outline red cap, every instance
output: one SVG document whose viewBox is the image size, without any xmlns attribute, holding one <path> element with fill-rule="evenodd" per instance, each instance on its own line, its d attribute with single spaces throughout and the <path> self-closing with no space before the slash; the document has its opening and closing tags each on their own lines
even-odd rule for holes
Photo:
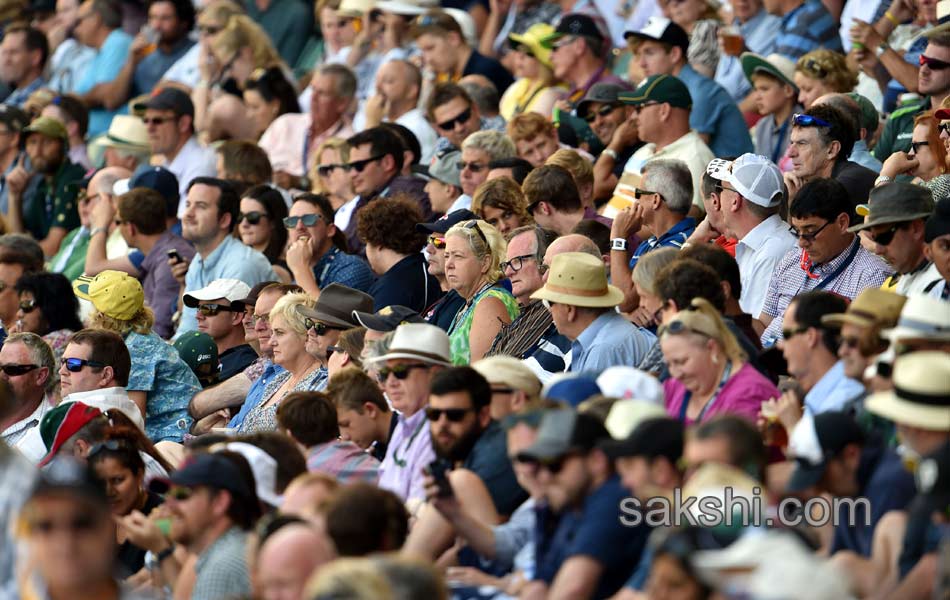
<svg viewBox="0 0 950 600">
<path fill-rule="evenodd" d="M 80 402 L 68 402 L 59 405 L 46 413 L 40 423 L 40 432 L 48 452 L 38 464 L 42 468 L 53 459 L 64 444 L 84 426 L 102 414 L 98 408 L 92 407 Z"/>
</svg>

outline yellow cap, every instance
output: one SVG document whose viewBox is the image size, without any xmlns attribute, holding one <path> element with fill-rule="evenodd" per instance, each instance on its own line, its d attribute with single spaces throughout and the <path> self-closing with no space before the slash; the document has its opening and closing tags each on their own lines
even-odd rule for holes
<svg viewBox="0 0 950 600">
<path fill-rule="evenodd" d="M 94 277 L 82 276 L 76 279 L 73 285 L 76 296 L 90 301 L 98 311 L 112 318 L 120 320 L 130 320 L 144 307 L 144 293 L 140 282 L 126 273 L 112 270 L 105 270 Z"/>
</svg>

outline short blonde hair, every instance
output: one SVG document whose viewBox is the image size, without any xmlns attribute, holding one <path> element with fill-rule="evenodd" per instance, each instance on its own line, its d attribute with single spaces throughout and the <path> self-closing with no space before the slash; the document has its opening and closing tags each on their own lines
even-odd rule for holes
<svg viewBox="0 0 950 600">
<path fill-rule="evenodd" d="M 298 310 L 298 306 L 303 306 L 311 309 L 315 304 L 314 298 L 302 292 L 284 294 L 280 297 L 274 306 L 269 315 L 271 322 L 278 316 L 284 319 L 290 329 L 296 333 L 305 336 L 307 335 L 307 329 L 305 323 L 305 318 Z"/>
<path fill-rule="evenodd" d="M 340 558 L 319 568 L 307 585 L 307 597 L 345 598 L 349 600 L 392 600 L 394 596 L 390 590 L 390 585 L 387 579 L 369 558 Z"/>
<path fill-rule="evenodd" d="M 507 243 L 497 229 L 483 220 L 472 220 L 459 223 L 451 227 L 445 234 L 446 238 L 452 236 L 465 238 L 476 259 L 482 260 L 487 257 L 491 258 L 490 266 L 487 275 L 489 281 L 494 283 L 502 277 L 500 265 L 506 255 Z"/>
<path fill-rule="evenodd" d="M 640 257 L 637 262 L 632 273 L 632 281 L 638 286 L 649 293 L 655 295 L 657 294 L 657 275 L 662 269 L 676 260 L 679 255 L 679 249 L 671 247 L 666 247 L 649 252 Z"/>
<path fill-rule="evenodd" d="M 545 165 L 553 165 L 561 167 L 568 171 L 572 176 L 579 191 L 585 189 L 593 190 L 594 182 L 593 166 L 590 161 L 574 150 L 562 148 L 558 150 L 545 161 Z"/>
<path fill-rule="evenodd" d="M 672 335 L 687 335 L 692 336 L 702 343 L 709 339 L 715 340 L 721 347 L 726 357 L 734 363 L 743 362 L 747 359 L 747 355 L 741 348 L 734 334 L 728 329 L 718 310 L 706 299 L 697 297 L 692 300 L 689 309 L 679 311 L 671 321 L 661 326 L 658 332 L 660 340 Z"/>
</svg>

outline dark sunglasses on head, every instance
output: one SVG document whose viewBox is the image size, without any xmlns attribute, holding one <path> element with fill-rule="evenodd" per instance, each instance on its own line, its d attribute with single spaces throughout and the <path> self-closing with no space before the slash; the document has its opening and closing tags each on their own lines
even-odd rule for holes
<svg viewBox="0 0 950 600">
<path fill-rule="evenodd" d="M 819 62 L 814 59 L 808 59 L 802 63 L 802 69 L 813 75 L 818 79 L 823 79 L 828 76 L 828 72 Z"/>
<path fill-rule="evenodd" d="M 316 225 L 318 221 L 322 218 L 321 215 L 315 213 L 301 216 L 289 216 L 284 218 L 283 221 L 285 228 L 289 229 L 293 229 L 297 227 L 298 223 L 302 222 L 305 227 L 312 227 Z"/>
<path fill-rule="evenodd" d="M 391 373 L 396 379 L 405 380 L 413 369 L 429 369 L 430 365 L 422 363 L 398 365 L 392 367 L 383 367 L 378 370 L 379 379 L 384 382 Z"/>
<path fill-rule="evenodd" d="M 95 530 L 102 520 L 92 515 L 79 514 L 67 519 L 35 519 L 28 522 L 27 526 L 31 533 L 37 534 L 48 535 L 56 530 L 65 530 L 73 534 L 88 533 Z"/>
<path fill-rule="evenodd" d="M 604 117 L 610 114 L 622 106 L 618 104 L 607 104 L 596 110 L 589 110 L 583 119 L 588 123 L 593 123 L 598 116 Z"/>
<path fill-rule="evenodd" d="M 453 130 L 457 124 L 464 124 L 471 118 L 472 114 L 471 106 L 457 116 L 440 123 L 437 123 L 437 127 L 444 130 Z"/>
<path fill-rule="evenodd" d="M 458 408 L 446 409 L 438 409 L 430 407 L 426 407 L 425 413 L 428 420 L 434 422 L 438 422 L 444 414 L 450 422 L 460 422 L 464 419 L 466 415 L 471 409 Z"/>
<path fill-rule="evenodd" d="M 794 114 L 792 122 L 794 126 L 809 127 L 813 126 L 826 127 L 832 127 L 832 124 L 822 119 L 806 114 Z"/>
<path fill-rule="evenodd" d="M 27 314 L 38 308 L 38 306 L 34 298 L 29 300 L 23 300 L 19 302 L 19 309 L 25 314 Z"/>
<path fill-rule="evenodd" d="M 252 211 L 245 213 L 239 213 L 237 221 L 238 224 L 245 220 L 251 225 L 255 225 L 259 224 L 262 218 L 266 216 L 266 214 L 259 211 Z"/>
<path fill-rule="evenodd" d="M 377 155 L 366 159 L 355 161 L 349 163 L 344 167 L 348 170 L 354 170 L 359 173 L 363 171 L 368 165 L 383 158 L 386 155 Z"/>
<path fill-rule="evenodd" d="M 319 176 L 324 177 L 328 177 L 335 169 L 340 168 L 344 168 L 347 166 L 343 164 L 328 164 L 324 165 L 317 166 L 317 171 Z"/>
<path fill-rule="evenodd" d="M 313 330 L 317 336 L 324 336 L 328 331 L 335 330 L 339 331 L 342 329 L 329 326 L 324 323 L 315 320 L 307 316 L 304 321 L 307 330 Z"/>
<path fill-rule="evenodd" d="M 883 246 L 889 246 L 893 241 L 897 232 L 904 227 L 904 223 L 898 223 L 885 230 L 876 234 L 870 234 L 871 240 L 877 244 Z"/>
<path fill-rule="evenodd" d="M 487 247 L 491 247 L 489 243 L 486 236 L 479 226 L 477 220 L 469 220 L 464 226 L 464 228 L 469 229 L 474 229 L 475 231 Z"/>
<path fill-rule="evenodd" d="M 9 364 L 7 365 L 0 365 L 0 369 L 5 374 L 9 376 L 18 376 L 23 375 L 39 368 L 41 368 L 37 365 L 27 364 Z"/>
<path fill-rule="evenodd" d="M 445 237 L 433 235 L 429 235 L 428 242 L 433 245 L 437 249 L 445 249 L 446 245 Z"/>
<path fill-rule="evenodd" d="M 941 60 L 929 57 L 923 54 L 919 55 L 919 64 L 922 66 L 926 66 L 932 70 L 944 70 L 950 67 L 950 62 L 946 62 Z"/>
<path fill-rule="evenodd" d="M 197 307 L 197 312 L 203 316 L 210 317 L 216 316 L 222 312 L 235 312 L 233 307 L 231 306 L 214 303 L 202 304 Z M 243 312 L 243 309 L 239 312 Z"/>
<path fill-rule="evenodd" d="M 71 372 L 79 372 L 87 365 L 94 368 L 103 368 L 108 365 L 102 362 L 76 358 L 68 358 L 63 359 L 63 363 L 67 370 Z"/>
</svg>

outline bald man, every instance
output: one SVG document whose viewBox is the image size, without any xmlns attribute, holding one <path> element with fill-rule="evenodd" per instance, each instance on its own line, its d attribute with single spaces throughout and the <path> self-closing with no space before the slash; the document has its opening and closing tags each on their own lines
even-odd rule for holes
<svg viewBox="0 0 950 600">
<path fill-rule="evenodd" d="M 336 554 L 331 541 L 314 527 L 308 524 L 291 524 L 283 527 L 267 539 L 261 548 L 258 556 L 256 581 L 259 597 L 265 600 L 306 600 L 305 587 L 312 574 L 322 565 L 334 559 Z"/>
<path fill-rule="evenodd" d="M 324 526 L 322 507 L 327 504 L 340 485 L 335 479 L 324 474 L 315 472 L 302 474 L 293 480 L 285 490 L 280 510 L 281 514 L 296 516 L 308 521 L 321 528 Z"/>
<path fill-rule="evenodd" d="M 377 126 L 383 122 L 393 122 L 406 127 L 415 135 L 421 147 L 422 156 L 416 158 L 423 164 L 429 164 L 433 153 L 438 135 L 426 119 L 423 112 L 417 107 L 421 91 L 422 79 L 420 70 L 414 65 L 404 60 L 392 60 L 385 63 L 376 71 L 376 93 L 366 101 L 364 108 L 365 124 L 364 129 Z"/>
</svg>

